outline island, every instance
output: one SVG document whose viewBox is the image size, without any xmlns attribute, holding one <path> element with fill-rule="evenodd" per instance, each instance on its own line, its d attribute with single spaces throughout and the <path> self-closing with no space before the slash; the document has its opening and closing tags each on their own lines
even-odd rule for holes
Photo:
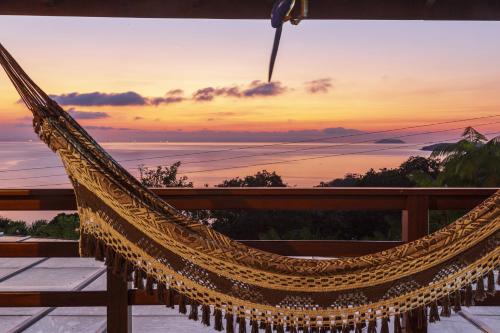
<svg viewBox="0 0 500 333">
<path fill-rule="evenodd" d="M 419 150 L 426 151 L 433 151 L 437 149 L 441 149 L 445 148 L 450 145 L 452 145 L 452 143 L 437 143 L 435 144 L 430 145 L 426 146 L 424 146 Z"/>
<path fill-rule="evenodd" d="M 376 141 L 375 142 L 375 143 L 380 144 L 402 144 L 406 143 L 404 141 L 399 139 L 387 138 L 388 139 L 383 139 Z"/>
</svg>

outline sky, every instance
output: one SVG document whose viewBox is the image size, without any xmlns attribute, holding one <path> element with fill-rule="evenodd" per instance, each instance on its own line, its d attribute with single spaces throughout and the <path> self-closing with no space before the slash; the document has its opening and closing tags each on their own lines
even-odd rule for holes
<svg viewBox="0 0 500 333">
<path fill-rule="evenodd" d="M 272 83 L 266 83 L 268 65 L 274 30 L 266 20 L 193 20 L 30 17 L 0 16 L 0 41 L 13 55 L 36 82 L 100 140 L 115 141 L 268 141 L 295 140 L 328 134 L 383 130 L 475 117 L 500 114 L 500 42 L 500 22 L 358 21 L 304 21 L 298 26 L 285 25 Z M 21 103 L 6 75 L 0 73 L 0 140 L 25 140 L 33 137 L 30 114 Z M 500 132 L 500 123 L 477 128 L 485 132 Z"/>
</svg>

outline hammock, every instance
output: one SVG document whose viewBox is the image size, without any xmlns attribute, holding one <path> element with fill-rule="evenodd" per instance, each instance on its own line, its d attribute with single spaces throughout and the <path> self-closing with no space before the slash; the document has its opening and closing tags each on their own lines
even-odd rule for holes
<svg viewBox="0 0 500 333">
<path fill-rule="evenodd" d="M 178 300 L 180 313 L 186 313 L 190 304 L 189 318 L 196 320 L 200 317 L 203 324 L 232 333 L 238 324 L 239 333 L 244 333 L 248 323 L 252 333 L 277 331 L 304 332 L 359 332 L 366 327 L 369 333 L 377 332 L 388 333 L 390 321 L 396 333 L 401 331 L 401 318 L 404 313 L 421 327 L 459 310 L 462 304 L 468 306 L 495 293 L 494 270 L 500 268 L 500 190 L 466 215 L 439 231 L 415 241 L 381 252 L 360 257 L 323 260 L 291 258 L 262 251 L 243 245 L 184 215 L 143 186 L 98 145 L 76 121 L 34 83 L 0 43 L 0 62 L 23 100 L 34 116 L 34 131 L 61 159 L 75 190 L 81 226 L 80 254 L 103 260 L 114 273 L 133 283 L 136 288 L 142 288 L 157 295 L 160 302 L 174 308 L 174 297 Z"/>
</svg>

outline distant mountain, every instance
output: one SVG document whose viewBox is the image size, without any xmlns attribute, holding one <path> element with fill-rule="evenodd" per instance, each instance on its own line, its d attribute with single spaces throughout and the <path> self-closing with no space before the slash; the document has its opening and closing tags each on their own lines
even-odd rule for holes
<svg viewBox="0 0 500 333">
<path fill-rule="evenodd" d="M 435 149 L 447 147 L 448 146 L 453 144 L 451 143 L 437 143 L 435 144 L 434 144 L 422 147 L 421 150 L 424 151 L 434 151 Z"/>
<path fill-rule="evenodd" d="M 383 139 L 376 141 L 375 142 L 375 143 L 380 144 L 401 144 L 405 143 L 404 141 L 399 139 L 387 138 L 388 139 Z"/>
</svg>

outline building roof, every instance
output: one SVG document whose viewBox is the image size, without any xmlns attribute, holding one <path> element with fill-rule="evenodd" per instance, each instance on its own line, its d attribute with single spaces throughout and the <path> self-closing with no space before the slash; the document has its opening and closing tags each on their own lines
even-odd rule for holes
<svg viewBox="0 0 500 333">
<path fill-rule="evenodd" d="M 95 17 L 193 18 L 234 19 L 268 19 L 273 0 L 140 0 L 88 0 L 84 1 L 76 0 L 1 0 L 0 5 L 0 15 L 7 15 L 82 16 Z M 482 0 L 310 0 L 309 9 L 311 19 L 370 19 L 379 20 L 383 19 L 396 20 L 500 20 L 500 1 Z"/>
</svg>

